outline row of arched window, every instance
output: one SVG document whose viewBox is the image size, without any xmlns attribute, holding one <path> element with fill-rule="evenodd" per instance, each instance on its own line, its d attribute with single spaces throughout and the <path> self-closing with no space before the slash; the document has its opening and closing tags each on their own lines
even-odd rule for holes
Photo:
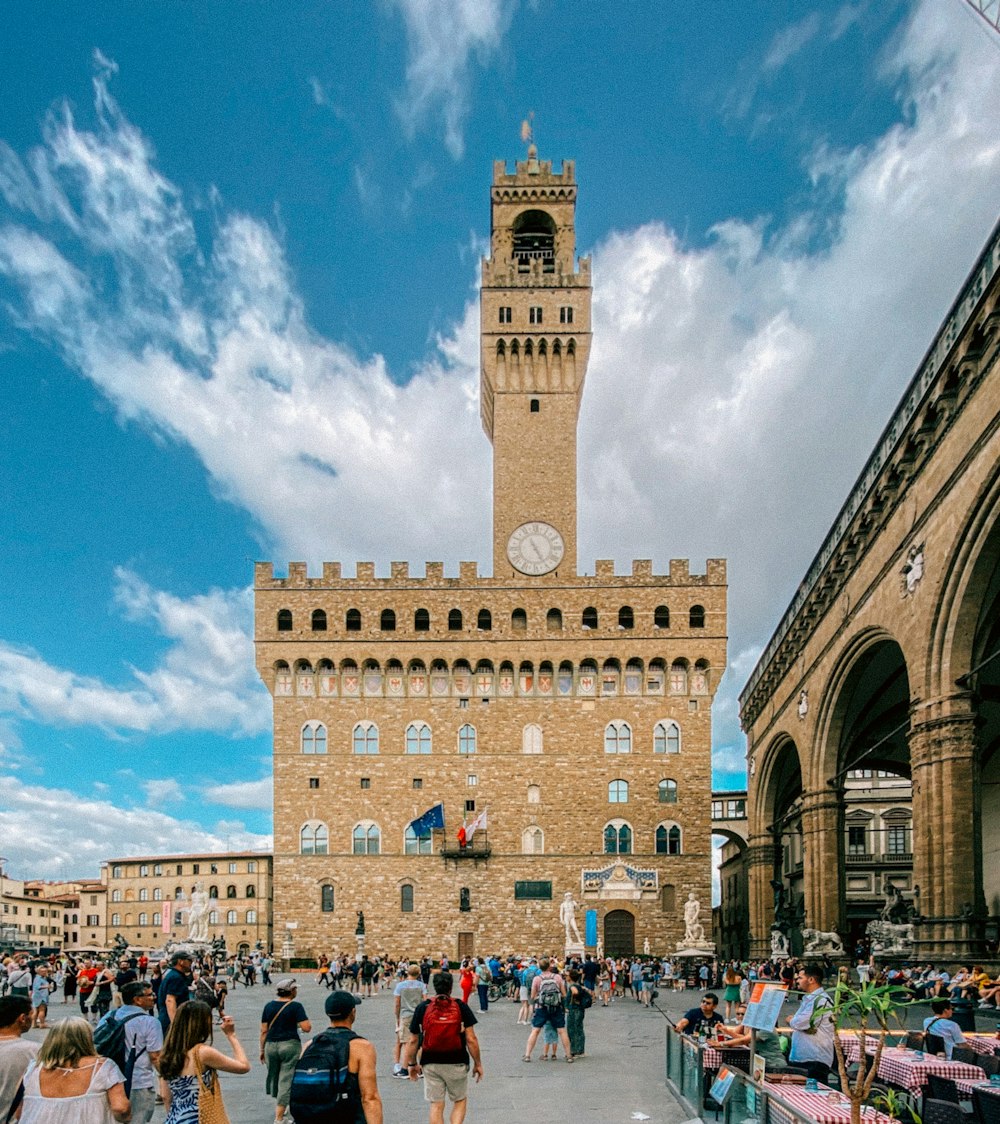
<svg viewBox="0 0 1000 1124">
<path fill-rule="evenodd" d="M 136 924 L 140 927 L 151 925 L 158 928 L 162 921 L 162 914 L 158 911 L 151 914 L 144 912 L 139 912 Z M 116 912 L 111 914 L 110 922 L 111 926 L 122 926 L 129 927 L 133 925 L 133 916 L 130 912 L 123 916 Z M 225 915 L 225 924 L 234 925 L 239 923 L 237 910 L 228 910 Z M 220 923 L 221 912 L 217 910 L 210 910 L 208 919 L 210 925 L 216 925 Z M 255 909 L 246 910 L 245 921 L 249 924 L 255 924 L 259 915 Z M 181 924 L 183 914 L 179 912 L 174 915 L 175 923 Z"/>
<path fill-rule="evenodd" d="M 163 892 L 161 888 L 154 887 L 151 894 L 149 888 L 143 887 L 138 890 L 138 901 L 143 902 L 151 900 L 158 901 L 163 899 Z M 136 900 L 134 893 L 131 889 L 123 892 L 120 888 L 111 891 L 111 901 L 115 903 L 124 901 L 129 902 Z M 236 885 L 231 884 L 226 887 L 225 898 L 230 899 L 235 899 L 239 897 Z M 253 898 L 256 894 L 256 888 L 254 884 L 246 884 L 244 898 Z M 209 889 L 209 897 L 213 899 L 221 898 L 218 885 L 211 885 Z M 172 897 L 176 900 L 184 899 L 184 889 L 180 886 L 176 886 Z"/>
<path fill-rule="evenodd" d="M 615 819 L 608 822 L 603 829 L 603 852 L 610 854 L 633 854 L 634 833 L 631 824 L 622 819 Z M 299 847 L 301 855 L 324 855 L 330 853 L 328 827 L 323 821 L 309 820 L 300 828 Z M 351 831 L 351 852 L 356 855 L 381 855 L 381 829 L 374 821 L 360 821 Z M 653 852 L 659 854 L 682 855 L 682 828 L 674 822 L 664 821 L 655 828 L 653 835 Z M 544 854 L 544 830 L 536 825 L 530 825 L 522 831 L 521 848 L 523 854 Z M 433 837 L 418 838 L 408 826 L 404 833 L 403 854 L 433 854 Z"/>
<path fill-rule="evenodd" d="M 624 605 L 618 609 L 616 623 L 609 626 L 620 630 L 635 629 L 637 616 L 632 606 Z M 400 625 L 396 610 L 385 608 L 378 613 L 379 631 L 395 632 Z M 330 618 L 324 609 L 313 609 L 309 616 L 311 632 L 325 632 L 331 629 Z M 361 610 L 352 607 L 344 613 L 343 627 L 345 632 L 361 632 L 363 622 Z M 581 611 L 580 628 L 588 631 L 600 628 L 598 609 L 590 605 Z M 653 609 L 652 628 L 668 630 L 671 626 L 669 606 L 661 605 Z M 700 629 L 705 627 L 705 607 L 695 603 L 687 611 L 688 628 Z M 550 608 L 545 614 L 545 626 L 548 631 L 560 631 L 564 629 L 564 614 L 559 608 Z M 427 632 L 431 630 L 431 614 L 425 607 L 414 610 L 413 632 Z M 276 629 L 280 632 L 294 631 L 294 615 L 291 609 L 279 609 L 276 615 Z M 482 607 L 475 615 L 475 628 L 479 631 L 492 631 L 494 622 L 491 610 Z M 513 631 L 526 631 L 528 627 L 528 615 L 524 608 L 515 608 L 510 615 L 510 626 Z M 447 612 L 447 631 L 464 631 L 465 618 L 462 610 L 454 608 Z"/>
<path fill-rule="evenodd" d="M 339 667 L 324 659 L 314 666 L 304 658 L 291 665 L 281 659 L 274 664 L 274 696 L 331 697 L 503 698 L 508 697 L 601 697 L 653 695 L 708 695 L 710 686 L 710 667 L 707 659 L 698 659 L 693 666 L 683 657 L 670 663 L 655 658 L 648 663 L 632 658 L 623 665 L 617 660 L 583 660 L 579 665 L 541 661 L 537 666 L 525 660 L 516 667 L 508 660 L 495 667 L 491 661 L 481 660 L 474 666 L 464 659 L 450 665 L 435 659 L 428 668 L 421 660 L 414 660 L 406 667 L 398 660 L 388 660 L 384 667 L 375 660 L 366 660 L 359 666 L 353 659 L 342 660 Z"/>
<path fill-rule="evenodd" d="M 652 750 L 655 755 L 679 754 L 681 750 L 681 729 L 675 720 L 661 720 L 654 724 L 652 732 Z M 354 755 L 377 755 L 381 752 L 380 732 L 377 724 L 368 719 L 355 724 L 352 731 L 351 747 Z M 605 754 L 631 754 L 633 745 L 633 732 L 629 722 L 615 719 L 606 725 L 604 735 Z M 425 721 L 410 722 L 405 729 L 403 749 L 407 755 L 429 755 L 432 751 L 432 728 Z M 328 750 L 328 732 L 325 724 L 317 720 L 308 720 L 300 729 L 300 747 L 303 754 L 326 754 Z M 522 729 L 522 753 L 539 754 L 543 752 L 544 735 L 541 727 L 533 722 Z M 478 735 L 475 725 L 464 723 L 457 732 L 457 750 L 460 755 L 475 755 L 478 749 Z"/>
</svg>

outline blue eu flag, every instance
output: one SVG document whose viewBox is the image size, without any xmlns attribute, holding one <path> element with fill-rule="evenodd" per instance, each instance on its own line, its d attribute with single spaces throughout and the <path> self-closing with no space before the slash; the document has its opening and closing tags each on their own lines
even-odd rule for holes
<svg viewBox="0 0 1000 1124">
<path fill-rule="evenodd" d="M 426 838 L 431 836 L 433 829 L 444 829 L 444 810 L 443 803 L 438 803 L 410 823 L 410 827 L 418 838 Z"/>
</svg>

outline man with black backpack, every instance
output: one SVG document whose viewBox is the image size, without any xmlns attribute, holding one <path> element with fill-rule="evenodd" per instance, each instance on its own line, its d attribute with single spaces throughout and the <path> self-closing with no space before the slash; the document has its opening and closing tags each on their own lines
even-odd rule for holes
<svg viewBox="0 0 1000 1124">
<path fill-rule="evenodd" d="M 533 1006 L 531 1028 L 523 1059 L 526 1063 L 531 1061 L 531 1053 L 543 1027 L 548 1023 L 555 1029 L 563 1046 L 567 1062 L 573 1062 L 573 1056 L 565 1025 L 565 1006 L 566 988 L 564 980 L 551 967 L 550 959 L 544 956 L 539 962 L 540 973 L 533 978 L 531 986 L 531 999 Z"/>
<path fill-rule="evenodd" d="M 361 999 L 347 991 L 336 990 L 326 997 L 325 1010 L 331 1026 L 307 1044 L 296 1065 L 291 1084 L 289 1111 L 297 1124 L 383 1124 L 382 1101 L 377 1087 L 376 1052 L 374 1045 L 355 1033 L 352 1028 Z"/>
<path fill-rule="evenodd" d="M 155 999 L 150 983 L 146 981 L 129 981 L 121 990 L 123 1005 L 109 1013 L 95 1028 L 94 1039 L 96 1053 L 114 1061 L 125 1076 L 125 1093 L 130 1099 L 133 1124 L 149 1124 L 156 1105 L 157 1078 L 153 1067 L 158 1061 L 163 1042 L 163 1033 L 159 1020 L 152 1015 Z"/>
<path fill-rule="evenodd" d="M 477 1084 L 482 1078 L 483 1072 L 479 1044 L 474 1028 L 477 1019 L 467 1004 L 452 997 L 453 977 L 450 972 L 440 971 L 433 975 L 434 997 L 418 1004 L 409 1026 L 413 1035 L 406 1049 L 406 1060 L 411 1081 L 423 1075 L 425 1100 L 430 1103 L 429 1124 L 443 1124 L 446 1098 L 452 1099 L 451 1124 L 462 1124 L 467 1109 L 469 1065 L 471 1055 L 473 1073 Z M 415 1063 L 418 1047 L 421 1054 L 421 1064 Z"/>
</svg>

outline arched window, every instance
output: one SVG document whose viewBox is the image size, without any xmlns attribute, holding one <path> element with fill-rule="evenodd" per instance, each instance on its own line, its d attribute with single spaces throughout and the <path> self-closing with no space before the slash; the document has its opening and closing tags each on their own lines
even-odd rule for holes
<svg viewBox="0 0 1000 1124">
<path fill-rule="evenodd" d="M 152 925 L 156 927 L 160 926 L 162 922 L 162 914 L 159 912 L 154 912 L 152 916 Z"/>
<path fill-rule="evenodd" d="M 476 732 L 475 727 L 469 724 L 465 724 L 459 729 L 458 740 L 459 754 L 475 754 L 477 749 Z"/>
<path fill-rule="evenodd" d="M 352 833 L 353 853 L 358 854 L 378 855 L 380 851 L 380 830 L 377 825 L 368 820 L 359 824 L 354 828 Z"/>
<path fill-rule="evenodd" d="M 654 628 L 661 629 L 668 629 L 670 626 L 670 617 L 669 608 L 663 604 L 655 608 L 654 613 Z"/>
<path fill-rule="evenodd" d="M 618 620 L 618 625 L 619 629 L 630 630 L 634 628 L 634 615 L 631 606 L 623 606 L 619 609 Z"/>
<path fill-rule="evenodd" d="M 374 755 L 379 753 L 379 730 L 375 723 L 368 721 L 364 721 L 356 724 L 353 729 L 353 755 Z"/>
<path fill-rule="evenodd" d="M 327 631 L 327 615 L 325 611 L 321 609 L 317 609 L 312 612 L 311 619 L 311 625 L 312 631 Z"/>
<path fill-rule="evenodd" d="M 421 632 L 425 632 L 430 630 L 430 619 L 428 610 L 421 608 L 415 609 L 414 620 L 414 631 Z"/>
<path fill-rule="evenodd" d="M 111 924 L 114 926 L 119 926 L 121 923 L 121 917 L 120 913 L 113 913 L 111 919 Z"/>
<path fill-rule="evenodd" d="M 237 890 L 235 885 L 231 884 L 227 886 L 226 895 L 227 899 L 235 899 L 237 896 Z"/>
<path fill-rule="evenodd" d="M 248 909 L 246 916 L 246 920 L 248 924 L 252 924 L 256 923 L 257 919 L 257 911 L 253 909 Z"/>
<path fill-rule="evenodd" d="M 608 803 L 624 803 L 628 802 L 629 792 L 628 782 L 620 779 L 609 781 L 608 790 Z"/>
<path fill-rule="evenodd" d="M 153 900 L 158 901 L 162 900 L 162 892 L 161 888 L 157 887 L 153 889 Z"/>
<path fill-rule="evenodd" d="M 658 722 L 654 727 L 654 754 L 674 754 L 679 753 L 681 748 L 680 729 L 676 722 L 670 720 Z"/>
<path fill-rule="evenodd" d="M 563 619 L 561 611 L 557 608 L 551 608 L 546 615 L 546 627 L 548 631 L 560 631 L 563 627 Z"/>
<path fill-rule="evenodd" d="M 448 631 L 461 631 L 463 627 L 463 618 L 461 610 L 456 608 L 449 611 L 448 618 Z"/>
<path fill-rule="evenodd" d="M 139 890 L 138 900 L 141 902 L 149 901 L 149 892 L 147 888 L 144 887 Z"/>
<path fill-rule="evenodd" d="M 148 923 L 148 915 L 145 911 L 138 914 L 138 926 L 146 926 Z"/>
<path fill-rule="evenodd" d="M 431 753 L 431 728 L 424 722 L 415 722 L 407 726 L 405 734 L 405 753 L 410 754 L 426 755 Z"/>
<path fill-rule="evenodd" d="M 123 899 L 122 892 L 119 888 L 112 891 L 111 899 L 113 903 L 120 903 Z"/>
<path fill-rule="evenodd" d="M 312 720 L 305 723 L 301 730 L 301 750 L 303 754 L 327 754 L 327 731 L 325 725 L 318 721 Z"/>
<path fill-rule="evenodd" d="M 632 830 L 629 824 L 621 820 L 612 820 L 605 826 L 603 835 L 604 839 L 604 854 L 630 854 L 632 850 Z"/>
<path fill-rule="evenodd" d="M 530 724 L 523 727 L 522 738 L 522 751 L 526 754 L 538 754 L 542 753 L 543 745 L 543 735 L 542 728 L 536 724 Z"/>
<path fill-rule="evenodd" d="M 333 885 L 325 884 L 321 886 L 321 912 L 328 913 L 334 912 L 335 906 L 335 889 Z"/>
<path fill-rule="evenodd" d="M 293 628 L 293 618 L 291 610 L 287 609 L 280 609 L 277 614 L 277 631 L 291 631 Z"/>
<path fill-rule="evenodd" d="M 393 609 L 382 609 L 380 616 L 380 631 L 396 631 L 396 615 Z"/>
<path fill-rule="evenodd" d="M 527 803 L 540 803 L 541 797 L 541 793 L 540 786 L 536 784 L 530 784 L 527 788 Z"/>
<path fill-rule="evenodd" d="M 349 632 L 356 632 L 361 631 L 361 612 L 357 609 L 348 609 L 345 615 L 345 629 Z"/>
<path fill-rule="evenodd" d="M 511 618 L 511 625 L 513 630 L 518 631 L 524 631 L 527 627 L 527 616 L 526 611 L 522 608 L 517 608 L 512 611 Z"/>
<path fill-rule="evenodd" d="M 673 824 L 661 824 L 656 828 L 655 837 L 655 850 L 657 854 L 678 855 L 682 853 L 682 839 L 680 826 Z"/>
<path fill-rule="evenodd" d="M 256 887 L 252 884 L 247 884 L 245 891 L 245 898 L 254 898 L 256 895 Z"/>
<path fill-rule="evenodd" d="M 605 729 L 605 752 L 609 754 L 627 754 L 631 752 L 631 729 L 627 722 L 618 720 L 608 723 Z"/>
<path fill-rule="evenodd" d="M 233 925 L 237 924 L 237 912 L 234 910 L 228 910 L 226 917 L 226 923 L 229 925 Z"/>
<path fill-rule="evenodd" d="M 525 829 L 522 835 L 522 853 L 527 855 L 544 853 L 544 834 L 541 828 L 536 826 L 532 826 Z"/>
<path fill-rule="evenodd" d="M 181 900 L 184 895 L 182 887 L 176 886 L 174 893 L 174 900 Z"/>
<path fill-rule="evenodd" d="M 209 893 L 210 899 L 218 899 L 219 893 L 218 886 L 212 884 L 209 889 Z"/>
<path fill-rule="evenodd" d="M 586 630 L 598 629 L 598 616 L 597 609 L 593 607 L 588 607 L 583 610 L 582 617 L 582 628 Z"/>
<path fill-rule="evenodd" d="M 672 804 L 677 802 L 677 781 L 668 778 L 661 780 L 658 784 L 658 801 L 661 803 L 668 803 Z"/>
<path fill-rule="evenodd" d="M 492 621 L 491 612 L 487 609 L 480 609 L 477 616 L 477 628 L 482 631 L 490 631 L 492 628 Z"/>
<path fill-rule="evenodd" d="M 300 853 L 304 855 L 323 854 L 328 854 L 328 830 L 324 823 L 317 821 L 307 821 L 300 830 Z M 235 893 L 231 896 L 235 897 Z"/>
<path fill-rule="evenodd" d="M 690 610 L 689 615 L 689 626 L 692 628 L 705 628 L 705 610 L 703 606 L 699 605 L 693 605 Z"/>
<path fill-rule="evenodd" d="M 425 837 L 418 837 L 411 826 L 407 826 L 404 835 L 404 854 L 429 854 L 433 853 L 433 838 L 430 834 Z"/>
<path fill-rule="evenodd" d="M 400 906 L 401 912 L 412 913 L 414 908 L 414 888 L 412 884 L 405 883 L 400 886 Z"/>
</svg>

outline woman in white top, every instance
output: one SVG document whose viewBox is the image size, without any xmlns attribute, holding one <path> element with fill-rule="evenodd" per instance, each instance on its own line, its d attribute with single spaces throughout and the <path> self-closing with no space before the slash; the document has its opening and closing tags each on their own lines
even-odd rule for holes
<svg viewBox="0 0 1000 1124">
<path fill-rule="evenodd" d="M 125 1124 L 131 1119 L 130 1103 L 124 1092 L 124 1076 L 114 1062 L 96 1055 L 90 1025 L 85 1018 L 76 1017 L 63 1020 L 54 1025 L 24 1076 L 24 1100 L 14 1118 L 25 1124 Z"/>
</svg>

